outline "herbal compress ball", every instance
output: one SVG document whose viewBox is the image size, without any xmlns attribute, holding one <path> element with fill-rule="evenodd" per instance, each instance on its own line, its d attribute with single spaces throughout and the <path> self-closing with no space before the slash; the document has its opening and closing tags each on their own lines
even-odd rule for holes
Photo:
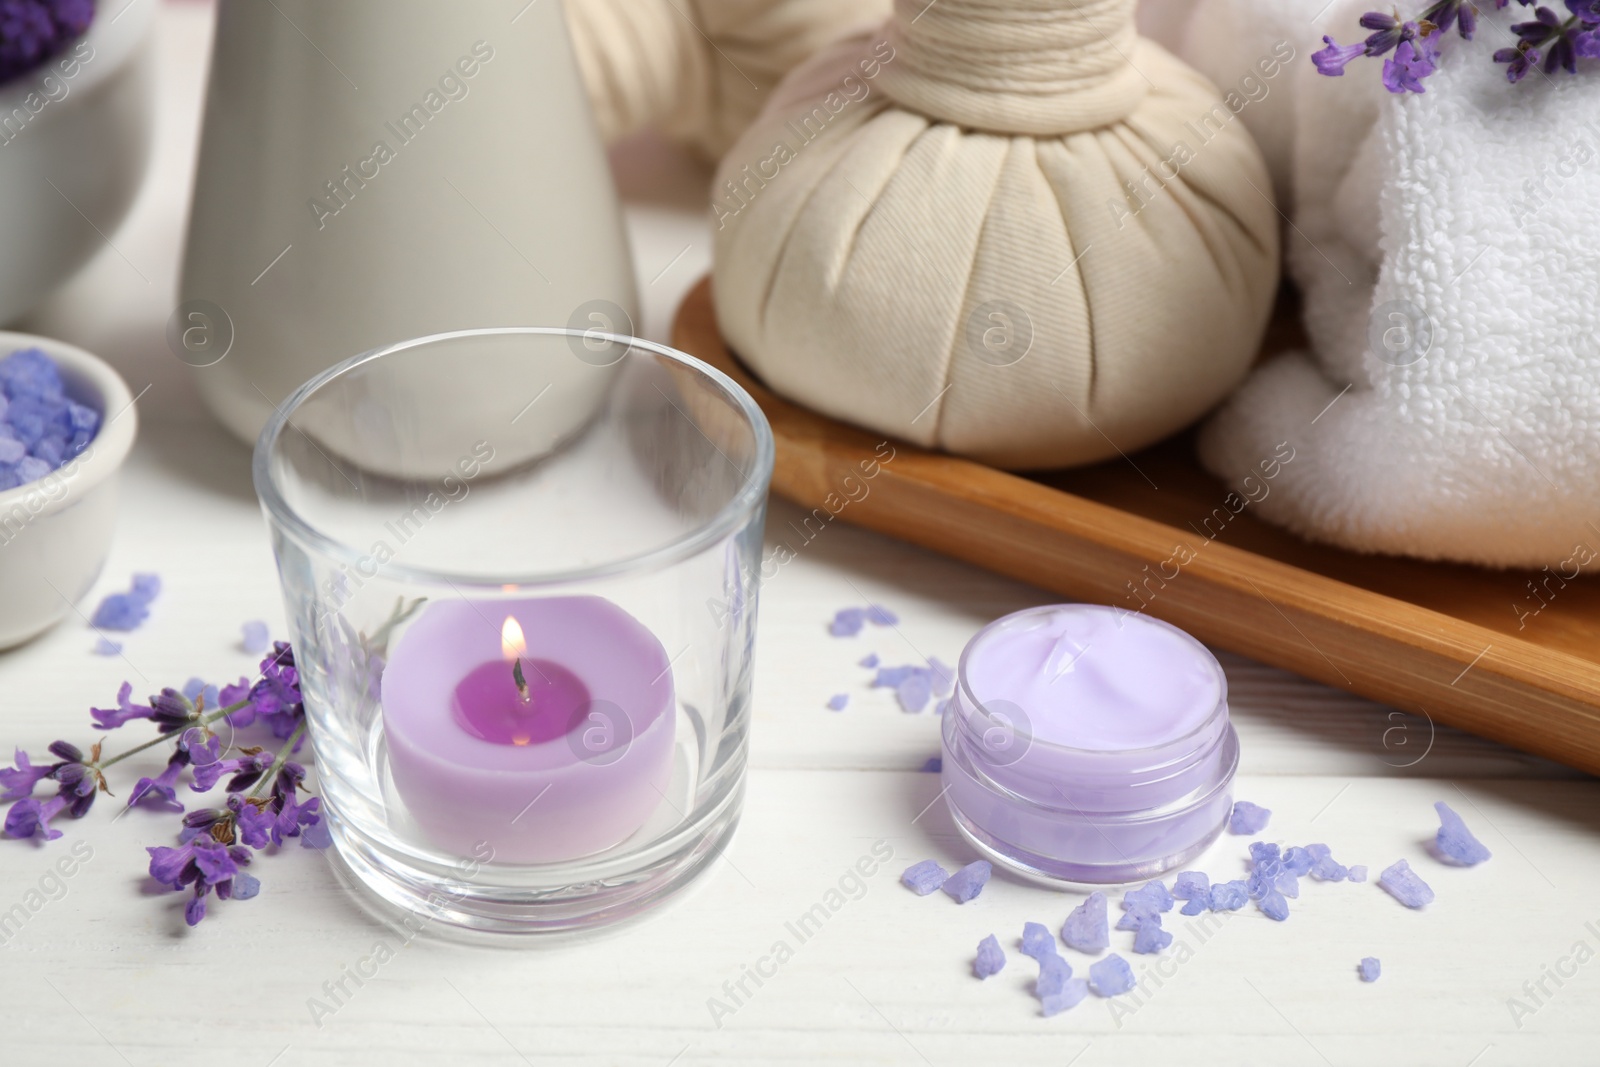
<svg viewBox="0 0 1600 1067">
<path fill-rule="evenodd" d="M 747 364 L 775 390 L 814 409 L 880 432 L 1011 468 L 1044 468 L 1092 462 L 1141 447 L 1190 423 L 1235 387 L 1255 356 L 1278 283 L 1278 219 L 1264 162 L 1236 114 L 1248 101 L 1222 97 L 1203 77 L 1133 31 L 1134 0 L 901 0 L 882 31 L 839 42 L 792 72 L 722 163 L 713 192 L 716 238 L 715 295 L 721 331 Z"/>
</svg>

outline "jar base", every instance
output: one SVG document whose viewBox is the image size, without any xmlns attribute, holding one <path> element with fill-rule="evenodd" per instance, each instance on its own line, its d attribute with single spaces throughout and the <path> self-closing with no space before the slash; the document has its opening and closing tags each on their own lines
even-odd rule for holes
<svg viewBox="0 0 1600 1067">
<path fill-rule="evenodd" d="M 689 885 L 722 853 L 739 822 L 743 787 L 731 790 L 703 816 L 637 856 L 606 860 L 595 858 L 540 866 L 482 865 L 469 875 L 458 871 L 453 877 L 403 861 L 330 812 L 329 827 L 343 880 L 359 891 L 364 905 L 381 919 L 414 935 L 425 933 L 455 940 L 490 940 L 503 943 L 507 935 L 547 939 L 623 923 L 655 908 Z"/>
<path fill-rule="evenodd" d="M 963 813 L 952 797 L 947 797 L 947 805 L 953 821 L 961 834 L 985 859 L 998 866 L 1037 884 L 1054 888 L 1067 888 L 1078 885 L 1109 885 L 1144 881 L 1159 877 L 1197 858 L 1218 839 L 1226 825 L 1225 818 L 1210 832 L 1178 852 L 1160 857 L 1103 864 L 1076 863 L 1033 853 L 987 834 Z"/>
</svg>

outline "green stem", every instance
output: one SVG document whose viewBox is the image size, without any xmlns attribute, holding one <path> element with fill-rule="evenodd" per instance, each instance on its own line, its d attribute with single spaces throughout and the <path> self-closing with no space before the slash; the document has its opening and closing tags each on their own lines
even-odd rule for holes
<svg viewBox="0 0 1600 1067">
<path fill-rule="evenodd" d="M 256 794 L 265 786 L 270 785 L 287 762 L 296 745 L 303 736 L 308 726 L 303 718 L 291 734 L 285 741 L 270 767 L 245 796 L 246 801 L 256 798 Z"/>
<path fill-rule="evenodd" d="M 116 755 L 98 762 L 94 765 L 97 769 L 104 770 L 133 755 L 163 743 L 171 743 L 181 737 L 183 730 L 163 734 L 151 740 L 124 751 Z M 249 705 L 251 701 L 245 700 L 217 710 L 195 721 L 192 726 L 208 726 L 226 716 L 240 710 Z"/>
</svg>

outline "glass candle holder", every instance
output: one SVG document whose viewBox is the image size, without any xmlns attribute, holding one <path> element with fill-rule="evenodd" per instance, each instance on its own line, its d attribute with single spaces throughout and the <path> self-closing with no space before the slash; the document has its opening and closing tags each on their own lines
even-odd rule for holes
<svg viewBox="0 0 1600 1067">
<path fill-rule="evenodd" d="M 751 397 L 721 373 L 677 351 L 636 339 L 555 329 L 513 328 L 455 332 L 408 341 L 349 360 L 306 383 L 277 410 L 257 444 L 253 477 L 270 525 L 333 846 L 355 877 L 384 900 L 459 929 L 521 933 L 577 929 L 630 917 L 683 885 L 719 853 L 739 818 L 748 745 L 749 697 L 762 529 L 774 455 L 771 431 Z"/>
<path fill-rule="evenodd" d="M 962 653 L 954 699 L 944 714 L 942 775 L 947 803 L 958 829 L 990 859 L 1040 882 L 1116 883 L 1153 878 L 1196 857 L 1219 835 L 1232 809 L 1231 787 L 1240 751 L 1228 716 L 1226 677 L 1214 656 L 1197 639 L 1166 623 L 1111 607 L 1072 603 L 1031 609 L 1003 617 L 980 631 Z"/>
</svg>

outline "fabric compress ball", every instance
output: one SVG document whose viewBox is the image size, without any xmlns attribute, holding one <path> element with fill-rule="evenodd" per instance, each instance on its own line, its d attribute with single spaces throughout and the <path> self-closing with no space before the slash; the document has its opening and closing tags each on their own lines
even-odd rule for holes
<svg viewBox="0 0 1600 1067">
<path fill-rule="evenodd" d="M 826 414 L 903 439 L 1016 469 L 1091 463 L 1148 444 L 1194 421 L 1238 384 L 1256 353 L 1278 284 L 1278 218 L 1262 158 L 1230 102 L 1192 69 L 1134 32 L 1132 0 L 901 0 L 883 30 L 837 43 L 792 72 L 722 163 L 712 194 L 716 230 L 715 297 L 721 330 L 749 367 L 780 393 Z"/>
<path fill-rule="evenodd" d="M 889 0 L 564 0 L 565 15 L 601 135 L 609 142 L 649 126 L 707 156 L 717 160 L 755 117 L 783 76 L 828 43 L 881 22 L 890 10 Z"/>
</svg>

